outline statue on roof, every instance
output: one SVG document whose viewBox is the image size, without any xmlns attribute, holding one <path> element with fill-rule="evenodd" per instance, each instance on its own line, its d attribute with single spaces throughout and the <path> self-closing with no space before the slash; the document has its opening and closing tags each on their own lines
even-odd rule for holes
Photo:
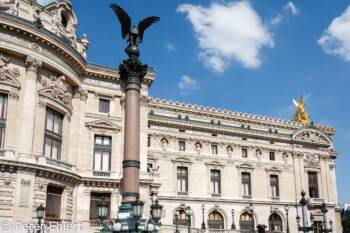
<svg viewBox="0 0 350 233">
<path fill-rule="evenodd" d="M 129 15 L 119 6 L 116 4 L 110 4 L 110 6 L 117 16 L 121 24 L 122 34 L 122 39 L 126 39 L 129 44 L 125 51 L 128 54 L 129 58 L 133 58 L 136 59 L 139 57 L 139 53 L 138 44 L 141 44 L 143 41 L 143 35 L 145 30 L 154 23 L 155 23 L 160 20 L 160 18 L 155 16 L 148 17 L 144 19 L 139 22 L 138 26 L 134 25 L 132 30 L 131 25 L 131 19 Z"/>
<path fill-rule="evenodd" d="M 307 125 L 311 122 L 308 120 L 309 114 L 305 112 L 308 110 L 306 109 L 305 106 L 307 104 L 307 100 L 304 104 L 303 97 L 303 95 L 301 95 L 299 103 L 297 102 L 293 99 L 293 103 L 294 103 L 296 109 L 296 113 L 293 115 L 294 121 L 302 123 L 306 125 Z"/>
</svg>

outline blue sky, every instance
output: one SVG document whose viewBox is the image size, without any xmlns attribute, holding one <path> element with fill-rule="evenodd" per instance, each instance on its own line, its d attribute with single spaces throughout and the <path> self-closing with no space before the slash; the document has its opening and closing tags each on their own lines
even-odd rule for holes
<svg viewBox="0 0 350 233">
<path fill-rule="evenodd" d="M 146 30 L 143 42 L 140 46 L 141 52 L 140 60 L 156 69 L 156 79 L 150 90 L 150 96 L 230 110 L 286 119 L 291 119 L 294 112 L 292 99 L 298 99 L 302 93 L 308 100 L 307 108 L 311 120 L 317 124 L 333 126 L 337 132 L 334 138 L 334 145 L 340 155 L 336 161 L 339 203 L 350 202 L 350 190 L 348 170 L 350 161 L 347 151 L 350 140 L 350 104 L 349 100 L 350 78 L 350 2 L 343 0 L 296 0 L 291 2 L 280 0 L 249 0 L 245 1 L 195 0 L 166 1 L 162 0 L 121 0 L 116 2 L 128 12 L 135 24 L 145 17 L 156 15 L 162 20 Z M 87 61 L 117 68 L 122 60 L 127 58 L 124 49 L 127 45 L 121 38 L 121 31 L 119 22 L 108 6 L 113 1 L 101 0 L 84 0 L 84 4 L 77 0 L 71 0 L 79 21 L 77 33 L 80 37 L 86 32 L 90 44 Z"/>
</svg>

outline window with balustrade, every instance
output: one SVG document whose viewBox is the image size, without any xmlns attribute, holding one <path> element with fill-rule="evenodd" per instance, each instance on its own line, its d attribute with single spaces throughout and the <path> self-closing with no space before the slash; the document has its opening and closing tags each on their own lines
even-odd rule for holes
<svg viewBox="0 0 350 233">
<path fill-rule="evenodd" d="M 188 168 L 186 167 L 177 167 L 177 188 L 178 194 L 183 195 L 187 194 L 188 190 Z"/>
<path fill-rule="evenodd" d="M 309 192 L 310 198 L 319 198 L 318 188 L 318 184 L 317 173 L 315 172 L 308 172 L 308 178 L 309 188 Z"/>
<path fill-rule="evenodd" d="M 63 188 L 49 185 L 47 187 L 46 206 L 46 218 L 51 219 L 60 219 L 61 207 L 61 201 L 63 190 Z"/>
<path fill-rule="evenodd" d="M 7 112 L 8 96 L 3 94 L 0 94 L 0 149 L 4 149 L 5 135 L 6 122 Z"/>
<path fill-rule="evenodd" d="M 269 220 L 269 227 L 270 231 L 274 230 L 275 231 L 281 232 L 283 231 L 282 224 L 282 220 L 280 216 L 278 214 L 274 213 L 270 215 Z M 273 224 L 273 228 L 272 230 L 272 226 Z"/>
<path fill-rule="evenodd" d="M 93 161 L 94 167 L 92 168 L 96 171 L 110 171 L 111 150 L 111 137 L 105 136 L 97 136 L 96 134 L 95 138 L 94 151 L 94 163 Z"/>
<path fill-rule="evenodd" d="M 182 210 L 176 210 L 179 212 L 178 221 L 177 219 L 177 224 L 181 226 L 188 226 L 188 221 L 190 224 L 191 226 L 191 217 L 189 222 L 188 220 L 188 218 L 185 213 L 185 210 L 181 209 Z M 176 216 L 174 212 L 173 219 L 173 225 L 176 225 Z"/>
<path fill-rule="evenodd" d="M 217 230 L 223 230 L 224 228 L 224 219 L 222 215 L 217 211 L 214 211 L 210 213 L 208 217 L 208 228 L 212 230 L 214 229 Z"/>
<path fill-rule="evenodd" d="M 246 232 L 250 231 L 253 224 L 253 229 L 254 227 L 254 217 L 252 221 L 251 214 L 246 212 L 246 213 L 241 214 L 239 223 L 240 227 L 240 230 Z"/>
<path fill-rule="evenodd" d="M 220 170 L 216 170 L 212 169 L 211 171 L 210 169 L 211 179 L 211 192 L 212 196 L 220 195 L 221 191 L 221 177 Z"/>
<path fill-rule="evenodd" d="M 56 159 L 60 159 L 61 157 L 62 137 L 62 133 L 63 115 L 60 113 L 52 109 L 48 108 L 47 107 L 46 114 L 45 132 L 44 147 L 44 155 L 48 157 Z"/>
<path fill-rule="evenodd" d="M 276 175 L 270 175 L 270 186 L 271 196 L 272 200 L 274 198 L 278 198 L 279 196 L 279 187 L 278 176 Z"/>
<path fill-rule="evenodd" d="M 243 198 L 247 198 L 251 196 L 251 178 L 250 173 L 242 172 L 241 177 L 242 175 L 242 192 Z"/>
</svg>

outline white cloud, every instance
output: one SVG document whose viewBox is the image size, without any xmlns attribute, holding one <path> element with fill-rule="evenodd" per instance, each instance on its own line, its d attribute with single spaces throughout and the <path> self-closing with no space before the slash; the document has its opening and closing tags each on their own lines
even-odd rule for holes
<svg viewBox="0 0 350 233">
<path fill-rule="evenodd" d="M 183 13 L 187 13 L 187 17 L 193 25 L 199 44 L 201 51 L 199 55 L 206 67 L 215 71 L 222 73 L 228 66 L 233 59 L 238 61 L 248 68 L 255 68 L 261 65 L 261 60 L 258 53 L 263 46 L 268 46 L 273 47 L 274 43 L 271 35 L 258 15 L 247 1 L 233 2 L 226 5 L 222 5 L 214 3 L 208 8 L 187 4 L 179 5 L 177 11 Z"/>
<path fill-rule="evenodd" d="M 181 90 L 182 95 L 183 94 L 187 94 L 189 91 L 194 90 L 200 90 L 200 88 L 197 80 L 195 79 L 193 79 L 186 75 L 182 76 L 181 80 L 178 85 Z"/>
<path fill-rule="evenodd" d="M 299 11 L 298 12 L 298 8 L 292 3 L 294 2 L 288 2 L 284 7 L 285 10 L 289 10 L 288 9 L 292 12 L 293 15 L 297 15 Z"/>
<path fill-rule="evenodd" d="M 326 30 L 322 34 L 318 42 L 326 53 L 335 55 L 341 58 L 346 61 L 350 61 L 350 5 L 339 17 L 335 18 Z"/>
<path fill-rule="evenodd" d="M 171 51 L 175 50 L 175 46 L 171 43 L 166 43 L 165 45 L 168 50 Z"/>
<path fill-rule="evenodd" d="M 273 26 L 280 24 L 282 22 L 283 16 L 280 14 L 279 14 L 270 21 L 272 25 L 275 25 Z"/>
</svg>

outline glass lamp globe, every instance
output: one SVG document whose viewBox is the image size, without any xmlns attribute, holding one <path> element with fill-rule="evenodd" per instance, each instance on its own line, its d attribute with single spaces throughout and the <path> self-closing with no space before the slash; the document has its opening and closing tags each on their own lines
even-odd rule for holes
<svg viewBox="0 0 350 233">
<path fill-rule="evenodd" d="M 205 205 L 203 204 L 201 208 L 204 212 L 205 209 Z"/>
<path fill-rule="evenodd" d="M 273 214 L 274 209 L 272 206 L 270 209 L 271 214 L 272 212 Z"/>
<path fill-rule="evenodd" d="M 162 215 L 162 213 L 163 205 L 160 205 L 158 201 L 157 199 L 153 205 L 151 205 L 152 217 L 153 218 L 155 222 L 157 222 L 161 219 Z"/>
<path fill-rule="evenodd" d="M 179 211 L 177 209 L 175 212 L 175 216 L 178 217 L 179 215 Z"/>
<path fill-rule="evenodd" d="M 42 219 L 43 218 L 45 209 L 42 205 L 41 203 L 40 206 L 36 208 L 37 212 L 37 217 L 38 219 Z"/>
<path fill-rule="evenodd" d="M 192 210 L 189 205 L 185 210 L 185 215 L 189 217 L 192 215 Z"/>
<path fill-rule="evenodd" d="M 144 202 L 139 200 L 137 197 L 136 201 L 131 202 L 133 214 L 133 216 L 137 218 L 141 218 L 143 213 L 143 208 Z"/>
<path fill-rule="evenodd" d="M 109 203 L 107 203 L 103 200 L 97 204 L 98 214 L 98 218 L 103 219 L 105 219 L 107 216 L 108 209 Z"/>
<path fill-rule="evenodd" d="M 252 202 L 249 206 L 249 211 L 252 212 L 254 211 L 254 205 L 253 207 Z"/>
<path fill-rule="evenodd" d="M 154 223 L 153 225 L 150 221 L 147 225 L 147 230 L 148 232 L 152 232 L 155 228 Z"/>
<path fill-rule="evenodd" d="M 285 211 L 288 212 L 289 210 L 289 206 L 287 204 L 285 207 Z"/>
<path fill-rule="evenodd" d="M 113 224 L 113 231 L 117 231 L 117 232 L 121 231 L 122 227 L 121 223 L 119 222 L 117 222 Z"/>
</svg>

